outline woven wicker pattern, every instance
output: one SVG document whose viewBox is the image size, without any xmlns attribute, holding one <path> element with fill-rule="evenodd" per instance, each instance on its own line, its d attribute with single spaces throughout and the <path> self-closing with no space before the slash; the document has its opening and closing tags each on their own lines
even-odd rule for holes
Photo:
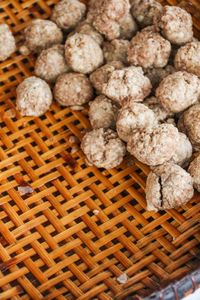
<svg viewBox="0 0 200 300">
<path fill-rule="evenodd" d="M 62 108 L 54 102 L 47 114 L 39 118 L 21 118 L 15 107 L 15 88 L 24 78 L 32 74 L 35 59 L 34 55 L 26 57 L 16 52 L 11 58 L 0 64 L 0 196 L 0 299 L 48 299 L 93 299 L 110 300 L 130 290 L 141 295 L 150 290 L 157 289 L 161 283 L 167 282 L 194 268 L 200 256 L 199 246 L 200 242 L 199 222 L 200 216 L 200 196 L 196 194 L 189 204 L 177 210 L 155 213 L 147 212 L 144 192 L 145 178 L 149 171 L 147 167 L 127 157 L 119 168 L 106 171 L 86 166 L 83 154 L 78 146 L 76 151 L 71 136 L 76 136 L 80 140 L 84 133 L 90 126 L 87 117 L 87 109 L 81 112 L 73 112 L 68 108 Z M 11 26 L 19 45 L 23 28 L 34 18 L 46 18 L 50 16 L 52 5 L 57 2 L 53 0 L 0 0 L 0 22 L 5 22 Z M 170 5 L 177 4 L 185 7 L 193 14 L 196 33 L 200 26 L 198 9 L 200 5 L 198 0 L 178 1 L 169 0 Z M 128 280 L 122 285 L 117 279 L 123 272 L 127 274 Z M 23 192 L 31 192 L 31 188 L 33 193 L 23 195 Z"/>
</svg>

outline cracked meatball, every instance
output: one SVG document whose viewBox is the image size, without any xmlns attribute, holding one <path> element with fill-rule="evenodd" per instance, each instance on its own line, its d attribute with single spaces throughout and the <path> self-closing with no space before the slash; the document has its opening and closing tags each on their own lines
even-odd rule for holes
<svg viewBox="0 0 200 300">
<path fill-rule="evenodd" d="M 64 46 L 59 44 L 53 46 L 52 47 L 42 51 L 38 57 L 35 64 L 35 75 L 43 79 L 48 82 L 55 82 L 57 77 L 61 74 L 69 71 L 70 70 L 66 63 L 64 53 Z"/>
<path fill-rule="evenodd" d="M 99 168 L 103 168 L 108 169 L 113 168 L 119 165 L 122 161 L 126 151 L 125 146 L 121 140 L 118 137 L 116 132 L 110 129 L 98 128 L 100 129 L 95 129 L 85 134 L 82 140 L 81 145 L 82 150 L 86 156 L 87 161 L 90 165 L 94 165 Z"/>
<path fill-rule="evenodd" d="M 171 50 L 171 46 L 170 42 L 166 40 L 158 33 L 151 30 L 146 29 L 137 33 L 132 39 L 129 47 L 127 51 L 127 59 L 130 64 L 136 66 L 140 66 L 144 68 L 161 68 L 167 65 Z"/>
<path fill-rule="evenodd" d="M 179 136 L 177 128 L 170 124 L 165 123 L 154 127 L 140 128 L 134 129 L 128 141 L 127 150 L 140 161 L 145 164 L 152 166 L 160 165 L 166 162 L 171 159 L 175 152 L 179 140 Z"/>
<path fill-rule="evenodd" d="M 162 35 L 172 43 L 174 44 L 181 45 L 183 44 L 191 41 L 193 37 L 192 20 L 192 18 L 190 14 L 182 8 L 175 6 L 165 6 L 161 8 L 163 9 L 157 10 L 155 12 L 154 19 L 154 23 L 158 31 L 161 31 Z"/>
<path fill-rule="evenodd" d="M 124 63 L 125 64 L 127 64 L 127 50 L 129 46 L 130 42 L 127 40 L 120 39 L 116 39 L 109 42 L 104 42 L 103 45 L 103 52 L 106 62 L 115 61 L 120 61 Z"/>
<path fill-rule="evenodd" d="M 190 164 L 189 169 L 188 167 L 188 172 L 189 172 L 193 180 L 194 186 L 197 190 L 199 193 L 200 191 L 200 155 L 198 155 Z"/>
<path fill-rule="evenodd" d="M 135 21 L 130 13 L 127 13 L 126 15 L 120 23 L 120 34 L 119 38 L 122 39 L 128 39 L 128 40 L 132 38 L 136 33 L 138 29 L 138 27 Z"/>
<path fill-rule="evenodd" d="M 138 128 L 151 127 L 157 124 L 157 121 L 153 111 L 141 103 L 130 102 L 129 104 L 122 107 L 119 112 L 117 119 L 116 125 L 117 131 L 119 136 L 123 141 L 128 142 L 129 138 L 130 137 L 133 130 L 134 129 Z"/>
<path fill-rule="evenodd" d="M 106 83 L 107 83 L 109 75 L 109 74 L 115 70 L 123 69 L 124 68 L 124 64 L 119 61 L 113 61 L 104 65 L 96 70 L 92 73 L 90 75 L 90 80 L 97 93 L 101 94 L 102 92 L 103 84 Z"/>
<path fill-rule="evenodd" d="M 121 104 L 123 104 L 131 100 L 137 102 L 141 102 L 144 98 L 150 94 L 151 90 L 151 84 L 149 79 L 143 75 L 143 70 L 139 67 L 129 67 L 122 70 L 116 70 L 109 74 L 108 82 L 103 84 L 103 88 L 102 90 L 105 95 L 109 98 Z"/>
<path fill-rule="evenodd" d="M 156 89 L 162 80 L 169 75 L 177 71 L 176 70 L 172 65 L 168 65 L 164 68 L 149 68 L 144 70 L 144 74 L 149 78 L 153 87 L 153 89 Z"/>
<path fill-rule="evenodd" d="M 76 33 L 68 38 L 67 39 L 65 45 L 65 54 L 66 60 L 69 66 L 73 71 L 83 73 L 85 74 L 93 72 L 96 69 L 101 65 L 103 64 L 103 54 L 102 50 L 97 42 L 92 38 L 88 35 L 79 33 Z"/>
<path fill-rule="evenodd" d="M 200 77 L 200 42 L 190 42 L 192 43 L 187 43 L 187 44 L 179 48 L 176 54 L 174 62 L 176 69 L 182 71 L 186 71 L 190 73 L 192 73 L 199 77 Z"/>
<path fill-rule="evenodd" d="M 55 44 L 59 44 L 63 41 L 63 36 L 62 32 L 54 22 L 47 20 L 35 19 L 37 20 L 34 20 L 25 28 L 24 33 L 25 41 L 25 45 L 30 51 L 37 52 L 37 53 L 42 51 L 43 50 L 48 48 Z"/>
<path fill-rule="evenodd" d="M 148 26 L 153 24 L 153 20 L 154 14 L 156 9 L 160 10 L 162 9 L 162 5 L 158 2 L 154 0 L 134 0 L 132 3 L 131 12 L 133 16 L 140 25 L 141 26 L 143 27 Z"/>
<path fill-rule="evenodd" d="M 194 192 L 193 186 L 193 182 L 192 178 L 189 173 L 188 173 L 178 165 L 171 163 L 166 163 L 157 167 L 151 172 L 149 174 L 147 178 L 145 193 L 146 191 L 147 210 L 151 210 L 155 211 L 174 208 L 179 207 L 186 204 L 193 196 Z"/>
<path fill-rule="evenodd" d="M 93 129 L 102 128 L 112 128 L 114 129 L 116 125 L 116 121 L 119 109 L 117 105 L 114 102 L 103 95 L 97 96 L 94 100 L 89 103 L 89 110 L 88 115 L 89 113 L 89 119 Z"/>
<path fill-rule="evenodd" d="M 177 147 L 175 152 L 173 156 L 172 157 L 169 162 L 171 162 L 178 165 L 182 167 L 187 167 L 187 166 L 189 163 L 190 159 L 192 155 L 192 146 L 189 140 L 185 134 L 179 132 L 179 136 L 178 147 Z"/>
<path fill-rule="evenodd" d="M 61 105 L 66 106 L 78 106 L 83 104 L 89 101 L 93 98 L 93 90 L 89 80 L 84 74 L 74 73 L 67 73 L 60 75 L 57 79 L 54 89 L 54 96 L 55 98 Z"/>
<path fill-rule="evenodd" d="M 195 75 L 185 72 L 178 71 L 172 74 L 163 79 L 159 86 L 156 90 L 156 96 L 161 103 L 164 108 L 171 111 L 175 113 L 181 112 L 193 104 L 197 101 L 200 95 L 200 79 Z"/>
<path fill-rule="evenodd" d="M 57 4 L 55 5 L 53 10 L 51 19 L 61 28 L 65 31 L 69 31 L 73 29 L 83 18 L 85 14 L 86 10 L 86 5 L 83 3 L 76 0 L 62 0 Z"/>
<path fill-rule="evenodd" d="M 16 50 L 15 39 L 7 24 L 0 24 L 0 61 L 4 61 L 5 60 Z"/>
<path fill-rule="evenodd" d="M 20 83 L 16 90 L 17 97 L 16 100 L 16 106 L 17 108 L 23 116 L 39 116 L 44 113 L 48 110 L 52 102 L 52 95 L 51 90 L 48 84 L 43 80 L 34 76 L 32 76 L 27 78 L 21 83 Z"/>
</svg>

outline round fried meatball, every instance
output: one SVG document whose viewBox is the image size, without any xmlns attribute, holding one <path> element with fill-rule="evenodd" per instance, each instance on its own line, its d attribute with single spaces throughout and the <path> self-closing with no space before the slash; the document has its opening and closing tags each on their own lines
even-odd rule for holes
<svg viewBox="0 0 200 300">
<path fill-rule="evenodd" d="M 149 78 L 153 87 L 153 89 L 156 89 L 162 80 L 169 75 L 177 71 L 176 70 L 172 65 L 168 65 L 164 68 L 148 68 L 144 70 L 144 74 Z"/>
<path fill-rule="evenodd" d="M 151 210 L 155 211 L 174 208 L 179 207 L 186 204 L 193 196 L 194 192 L 193 186 L 193 182 L 192 178 L 189 173 L 188 173 L 178 165 L 171 163 L 166 163 L 157 167 L 151 172 L 149 174 L 147 178 L 145 193 L 146 191 L 147 210 Z"/>
<path fill-rule="evenodd" d="M 67 39 L 65 45 L 65 53 L 66 61 L 73 71 L 83 73 L 85 74 L 93 72 L 96 69 L 101 65 L 103 64 L 103 54 L 102 50 L 97 42 L 92 38 L 88 35 L 79 33 L 76 33 L 68 38 Z"/>
<path fill-rule="evenodd" d="M 192 106 L 182 114 L 180 120 L 179 118 L 178 126 L 179 130 L 184 132 L 188 137 L 195 151 L 200 151 L 200 104 L 197 104 Z"/>
<path fill-rule="evenodd" d="M 43 80 L 34 76 L 30 76 L 32 77 L 27 78 L 21 83 L 19 85 L 16 90 L 17 97 L 16 100 L 16 106 L 17 108 L 23 116 L 38 116 L 46 112 L 49 108 L 52 102 L 52 94 L 49 85 Z"/>
<path fill-rule="evenodd" d="M 55 98 L 61 105 L 66 106 L 72 106 L 81 105 L 89 101 L 93 98 L 93 90 L 88 78 L 83 74 L 75 73 L 67 73 L 60 75 L 57 79 L 54 89 L 54 96 Z"/>
<path fill-rule="evenodd" d="M 157 10 L 155 12 L 154 19 L 154 23 L 158 31 L 161 31 L 162 35 L 172 43 L 174 44 L 181 45 L 183 44 L 191 41 L 193 37 L 192 20 L 192 18 L 190 14 L 182 8 L 175 6 L 165 6 L 161 8 L 163 9 Z"/>
<path fill-rule="evenodd" d="M 192 177 L 194 185 L 194 187 L 198 190 L 196 191 L 200 192 L 200 155 L 198 155 L 190 164 L 190 165 L 188 169 L 188 171 Z"/>
<path fill-rule="evenodd" d="M 134 129 L 128 141 L 127 150 L 140 161 L 145 164 L 152 166 L 160 165 L 166 162 L 171 159 L 174 154 L 176 150 L 177 144 L 179 140 L 179 136 L 177 128 L 170 124 L 165 123 L 154 127 L 140 128 Z"/>
<path fill-rule="evenodd" d="M 119 38 L 122 39 L 128 39 L 128 40 L 132 38 L 136 33 L 138 29 L 138 27 L 135 21 L 130 13 L 127 13 L 126 15 L 120 23 L 120 34 Z"/>
<path fill-rule="evenodd" d="M 143 27 L 148 26 L 153 24 L 153 20 L 154 14 L 156 9 L 160 10 L 162 9 L 162 5 L 158 2 L 154 0 L 134 0 L 132 3 L 131 12 L 133 16 L 140 25 L 141 26 Z"/>
<path fill-rule="evenodd" d="M 50 48 L 43 50 L 38 57 L 35 64 L 35 75 L 49 82 L 55 82 L 57 77 L 61 74 L 69 71 L 70 70 L 66 63 L 65 59 L 64 50 L 64 46 L 59 44 L 55 45 L 54 45 Z"/>
<path fill-rule="evenodd" d="M 148 78 L 144 76 L 143 71 L 141 67 L 128 67 L 121 70 L 116 70 L 109 74 L 108 82 L 103 84 L 102 92 L 109 98 L 121 104 L 123 104 L 131 100 L 136 102 L 140 102 L 151 93 L 151 84 Z"/>
<path fill-rule="evenodd" d="M 103 51 L 104 57 L 107 62 L 112 61 L 120 61 L 126 64 L 127 64 L 127 50 L 129 46 L 130 42 L 128 40 L 120 39 L 116 39 L 109 42 L 104 42 L 103 45 Z"/>
<path fill-rule="evenodd" d="M 126 151 L 125 146 L 123 143 L 118 137 L 116 132 L 110 129 L 98 128 L 100 129 L 95 129 L 85 134 L 82 140 L 81 144 L 81 148 L 85 155 L 88 163 L 95 166 L 99 168 L 103 168 L 108 169 L 113 168 L 119 165 L 122 161 Z"/>
<path fill-rule="evenodd" d="M 116 124 L 116 121 L 118 113 L 119 108 L 118 107 L 114 102 L 103 95 L 97 96 L 94 100 L 89 103 L 89 110 L 88 115 L 89 113 L 89 119 L 93 129 L 102 128 L 115 128 Z"/>
<path fill-rule="evenodd" d="M 157 124 L 157 121 L 153 111 L 143 104 L 141 103 L 136 103 L 131 101 L 128 105 L 123 106 L 120 110 L 118 115 L 116 125 L 117 131 L 119 136 L 123 141 L 128 142 L 129 138 L 130 137 L 133 130 L 133 129 L 140 128 L 149 127 L 153 126 Z"/>
<path fill-rule="evenodd" d="M 57 4 L 56 4 L 53 10 L 51 19 L 61 28 L 65 31 L 69 31 L 73 29 L 83 18 L 85 14 L 86 10 L 86 5 L 83 3 L 76 0 L 62 0 Z"/>
<path fill-rule="evenodd" d="M 24 33 L 25 41 L 25 45 L 30 51 L 37 52 L 41 52 L 41 51 L 50 47 L 55 44 L 59 44 L 63 41 L 63 36 L 62 32 L 54 22 L 47 20 L 35 19 L 37 20 L 34 20 L 25 28 Z"/>
<path fill-rule="evenodd" d="M 175 113 L 181 112 L 193 104 L 198 100 L 200 93 L 200 79 L 195 75 L 185 72 L 179 71 L 167 76 L 168 77 L 164 78 L 156 90 L 156 96 L 161 103 L 164 108 L 171 111 Z"/>
<path fill-rule="evenodd" d="M 190 42 L 192 43 L 187 43 L 187 44 L 179 48 L 176 54 L 174 62 L 175 66 L 177 70 L 186 71 L 190 73 L 192 73 L 199 77 L 200 77 L 200 42 Z"/>
<path fill-rule="evenodd" d="M 192 146 L 189 140 L 185 134 L 180 132 L 179 133 L 179 137 L 178 146 L 174 154 L 170 160 L 170 162 L 174 163 L 175 164 L 179 165 L 182 167 L 187 167 L 187 166 L 189 163 L 190 159 L 192 155 Z"/>
<path fill-rule="evenodd" d="M 0 61 L 4 61 L 5 60 L 14 52 L 15 52 L 16 48 L 15 41 L 14 37 L 7 24 L 0 24 Z"/>
<path fill-rule="evenodd" d="M 166 40 L 158 33 L 151 30 L 145 30 L 137 33 L 135 37 L 133 37 L 130 43 L 130 46 L 127 51 L 127 60 L 131 65 L 140 66 L 144 68 L 161 68 L 167 65 L 171 50 L 171 46 L 170 42 Z"/>
<path fill-rule="evenodd" d="M 123 69 L 124 68 L 124 64 L 122 62 L 118 61 L 113 61 L 104 65 L 96 70 L 92 73 L 90 75 L 90 80 L 97 93 L 101 94 L 102 92 L 102 88 L 104 83 L 107 83 L 109 75 L 109 74 L 115 70 Z"/>
</svg>

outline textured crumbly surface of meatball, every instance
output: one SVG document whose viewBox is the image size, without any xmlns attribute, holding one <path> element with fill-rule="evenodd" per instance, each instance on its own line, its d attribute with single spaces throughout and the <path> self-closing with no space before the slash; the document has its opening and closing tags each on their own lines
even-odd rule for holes
<svg viewBox="0 0 200 300">
<path fill-rule="evenodd" d="M 32 76 L 28 78 L 27 78 L 21 83 L 19 85 L 16 90 L 17 97 L 16 100 L 16 106 L 17 108 L 23 116 L 38 116 L 46 112 L 49 108 L 52 102 L 52 94 L 49 85 L 43 80 L 37 77 L 33 76 Z"/>
<path fill-rule="evenodd" d="M 188 172 L 187 172 L 179 166 L 175 164 L 171 163 L 166 163 L 157 167 L 151 172 L 149 174 L 147 178 L 145 193 L 146 191 L 147 210 L 153 210 L 155 211 L 175 208 L 184 205 L 193 197 L 194 191 L 193 186 L 193 182 L 192 178 Z"/>
<path fill-rule="evenodd" d="M 176 70 L 172 65 L 168 65 L 164 68 L 149 68 L 144 70 L 144 74 L 149 78 L 153 87 L 153 89 L 156 89 L 162 80 L 169 75 L 177 71 Z"/>
<path fill-rule="evenodd" d="M 179 48 L 176 54 L 174 62 L 175 66 L 177 70 L 186 71 L 190 73 L 192 73 L 200 77 L 200 42 L 198 41 L 199 42 L 194 42 L 188 43 L 185 45 Z"/>
<path fill-rule="evenodd" d="M 15 50 L 16 49 L 14 35 L 13 37 L 12 33 L 9 28 L 7 24 L 0 24 L 0 61 L 3 61 L 7 59 Z"/>
<path fill-rule="evenodd" d="M 113 101 L 102 95 L 98 96 L 94 100 L 89 103 L 89 119 L 93 129 L 102 128 L 115 128 L 116 124 L 116 121 L 119 109 L 117 105 Z"/>
<path fill-rule="evenodd" d="M 162 9 L 162 5 L 158 2 L 154 0 L 134 0 L 132 3 L 131 12 L 133 16 L 140 25 L 141 26 L 143 27 L 148 26 L 153 24 L 153 19 L 155 12 L 156 9 L 160 10 Z"/>
<path fill-rule="evenodd" d="M 197 101 L 199 97 L 200 93 L 200 79 L 196 75 L 186 72 L 179 71 L 169 75 L 165 78 L 162 81 L 156 90 L 156 96 L 161 103 L 164 108 L 173 112 L 176 113 L 180 112 L 186 109 Z"/>
<path fill-rule="evenodd" d="M 41 51 L 50 47 L 55 44 L 59 44 L 63 41 L 63 36 L 62 32 L 58 26 L 53 22 L 49 20 L 45 20 L 37 19 L 31 22 L 25 29 L 24 33 L 25 39 L 25 45 L 30 51 L 37 52 L 41 52 Z"/>
<path fill-rule="evenodd" d="M 96 69 L 101 65 L 103 64 L 103 54 L 102 50 L 97 42 L 92 38 L 88 35 L 79 33 L 76 33 L 68 38 L 67 39 L 65 45 L 65 54 L 66 60 L 68 64 L 72 69 L 73 71 L 83 73 L 85 74 L 93 72 Z"/>
<path fill-rule="evenodd" d="M 65 60 L 64 50 L 64 46 L 59 44 L 57 45 L 53 45 L 52 47 L 42 51 L 38 57 L 35 64 L 35 75 L 49 82 L 55 82 L 57 77 L 61 74 L 69 71 L 70 70 Z"/>
<path fill-rule="evenodd" d="M 122 161 L 126 151 L 123 143 L 118 137 L 116 132 L 110 129 L 105 129 L 101 128 L 99 129 L 95 129 L 85 134 L 83 138 L 81 143 L 81 147 L 83 151 L 86 156 L 88 163 L 94 165 L 99 168 L 103 168 L 108 169 L 113 168 L 119 165 Z"/>
<path fill-rule="evenodd" d="M 57 4 L 56 4 L 53 10 L 51 19 L 61 28 L 66 31 L 69 31 L 73 29 L 83 18 L 85 14 L 86 10 L 86 5 L 83 3 L 79 1 L 75 0 L 62 0 Z"/>
<path fill-rule="evenodd" d="M 200 151 L 200 104 L 196 104 L 192 106 L 182 114 L 179 120 L 178 125 L 179 130 L 184 132 L 188 137 L 195 151 Z"/>
<path fill-rule="evenodd" d="M 174 113 L 170 111 L 169 111 L 162 107 L 162 106 L 156 97 L 153 96 L 148 98 L 142 103 L 145 105 L 154 112 L 155 115 L 158 122 L 162 123 L 167 121 L 167 119 L 172 118 L 174 117 Z"/>
<path fill-rule="evenodd" d="M 85 21 L 82 22 L 78 25 L 76 27 L 73 32 L 72 32 L 67 36 L 70 36 L 74 34 L 75 33 L 80 33 L 88 35 L 92 38 L 100 45 L 102 44 L 103 40 L 104 40 L 102 35 L 98 32 L 97 32 L 93 26 Z"/>
<path fill-rule="evenodd" d="M 179 132 L 179 137 L 178 146 L 174 154 L 170 160 L 170 162 L 174 163 L 175 164 L 179 165 L 182 167 L 187 167 L 187 166 L 189 163 L 190 159 L 192 155 L 192 146 L 187 136 L 183 133 Z"/>
<path fill-rule="evenodd" d="M 139 67 L 128 67 L 121 70 L 116 70 L 109 74 L 108 82 L 104 84 L 102 90 L 105 95 L 109 98 L 121 104 L 125 103 L 128 101 L 132 100 L 136 102 L 140 102 L 151 93 L 151 84 L 149 79 L 143 75 L 143 70 Z"/>
<path fill-rule="evenodd" d="M 194 187 L 198 190 L 196 191 L 200 192 L 200 155 L 195 158 L 194 159 L 190 164 L 189 169 L 188 167 L 188 171 L 192 177 L 194 185 Z"/>
<path fill-rule="evenodd" d="M 124 64 L 122 62 L 118 61 L 113 61 L 104 65 L 96 70 L 92 73 L 91 73 L 89 78 L 93 86 L 96 90 L 96 92 L 101 94 L 102 92 L 102 88 L 104 83 L 107 83 L 109 75 L 109 74 L 115 70 L 123 69 L 124 68 Z"/>
<path fill-rule="evenodd" d="M 98 1 L 94 0 L 90 0 L 89 2 L 88 0 L 88 7 L 86 17 L 86 22 L 92 24 L 97 14 L 98 14 L 102 11 L 101 10 L 103 3 L 104 0 L 100 0 Z"/>
<path fill-rule="evenodd" d="M 177 128 L 170 124 L 161 124 L 155 127 L 139 128 L 133 130 L 128 142 L 127 146 L 127 150 L 140 161 L 145 164 L 152 166 L 160 165 L 166 162 L 171 159 L 175 152 L 179 138 L 179 136 Z"/>
<path fill-rule="evenodd" d="M 161 8 L 163 9 L 157 10 L 155 12 L 154 19 L 154 23 L 158 31 L 161 31 L 162 35 L 172 43 L 174 44 L 181 45 L 183 44 L 191 41 L 193 37 L 192 20 L 192 18 L 190 14 L 182 8 L 175 6 L 165 6 Z"/>
<path fill-rule="evenodd" d="M 126 64 L 127 64 L 127 50 L 129 46 L 130 42 L 128 40 L 120 39 L 116 39 L 109 42 L 104 42 L 103 45 L 103 51 L 104 57 L 107 62 L 114 61 L 120 61 Z"/>
<path fill-rule="evenodd" d="M 77 73 L 73 73 L 69 72 L 71 73 L 66 73 L 59 76 L 54 87 L 54 96 L 55 98 L 61 105 L 66 106 L 70 106 L 81 105 L 91 100 L 93 96 L 93 90 L 89 80 L 84 74 Z"/>
<path fill-rule="evenodd" d="M 133 130 L 133 129 L 146 127 L 153 126 L 157 124 L 157 121 L 153 111 L 143 104 L 141 103 L 130 102 L 129 104 L 122 107 L 119 112 L 117 119 L 116 125 L 117 131 L 119 136 L 123 141 L 128 142 L 129 138 L 130 137 Z"/>
<path fill-rule="evenodd" d="M 135 21 L 130 13 L 127 13 L 126 15 L 120 23 L 120 34 L 119 38 L 122 39 L 128 39 L 128 40 L 132 38 L 136 33 L 138 29 L 137 23 Z"/>
<path fill-rule="evenodd" d="M 142 30 L 135 35 L 130 42 L 130 46 L 127 51 L 127 60 L 131 65 L 140 66 L 144 68 L 161 68 L 165 66 L 168 62 L 171 50 L 171 46 L 170 42 L 165 39 L 158 33 L 151 30 Z"/>
</svg>

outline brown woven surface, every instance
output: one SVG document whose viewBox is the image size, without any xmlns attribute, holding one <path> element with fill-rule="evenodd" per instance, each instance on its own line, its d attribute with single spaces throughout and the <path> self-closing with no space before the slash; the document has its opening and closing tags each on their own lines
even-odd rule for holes
<svg viewBox="0 0 200 300">
<path fill-rule="evenodd" d="M 15 109 L 15 88 L 24 78 L 32 74 L 35 59 L 33 55 L 25 57 L 16 52 L 12 57 L 1 64 L 0 85 L 0 229 L 0 299 L 80 299 L 93 299 L 110 300 L 129 290 L 141 295 L 152 289 L 157 289 L 161 283 L 168 282 L 193 269 L 200 256 L 200 234 L 199 229 L 200 209 L 199 194 L 187 205 L 177 210 L 155 213 L 147 212 L 144 193 L 145 179 L 149 169 L 136 161 L 134 165 L 130 165 L 130 158 L 126 158 L 119 168 L 106 171 L 85 165 L 83 154 L 80 149 L 70 157 L 71 145 L 69 137 L 73 135 L 81 139 L 85 129 L 89 128 L 89 122 L 87 118 L 87 109 L 81 112 L 73 112 L 68 108 L 62 108 L 54 102 L 49 111 L 41 118 L 22 118 Z M 51 13 L 51 6 L 57 1 L 51 0 L 0 0 L 0 21 L 9 24 L 19 42 L 21 30 L 34 18 L 48 18 Z M 187 7 L 188 11 L 193 13 L 196 30 L 200 28 L 199 13 L 200 4 L 198 0 L 184 1 L 172 1 L 168 3 Z M 21 195 L 17 190 L 27 183 L 34 189 L 32 194 Z M 128 280 L 125 284 L 121 284 L 116 280 L 123 272 L 127 274 Z M 93 213 L 98 210 L 98 215 Z"/>
</svg>

